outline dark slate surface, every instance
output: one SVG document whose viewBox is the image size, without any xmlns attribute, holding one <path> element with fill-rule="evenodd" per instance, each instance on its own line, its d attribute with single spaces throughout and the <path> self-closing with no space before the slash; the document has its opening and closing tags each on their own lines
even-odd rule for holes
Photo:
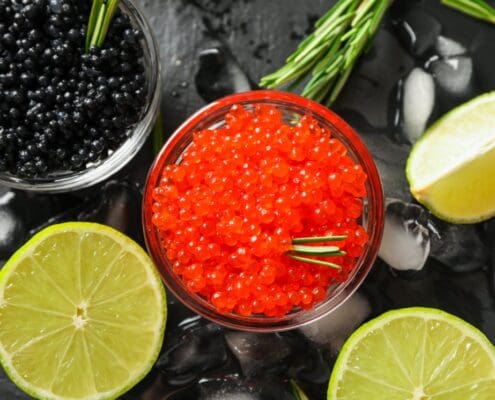
<svg viewBox="0 0 495 400">
<path fill-rule="evenodd" d="M 201 51 L 222 45 L 252 82 L 279 66 L 309 30 L 316 18 L 327 10 L 333 1 L 319 0 L 136 0 L 148 17 L 159 42 L 162 62 L 163 100 L 162 109 L 166 135 L 170 135 L 177 126 L 206 103 L 198 93 L 195 82 Z M 495 89 L 493 69 L 493 52 L 495 48 L 495 28 L 441 7 L 438 0 L 398 0 L 375 41 L 375 46 L 361 61 L 335 107 L 359 132 L 373 154 L 379 168 L 387 195 L 411 201 L 403 171 L 404 163 L 410 148 L 401 137 L 400 127 L 393 124 L 397 83 L 415 66 L 424 65 L 425 58 L 407 50 L 404 41 L 400 42 L 396 24 L 408 11 L 408 7 L 418 7 L 439 21 L 442 34 L 461 42 L 468 50 L 475 64 L 474 90 L 468 96 Z M 372 316 L 391 308 L 421 305 L 438 307 L 456 314 L 474 324 L 495 341 L 495 223 L 492 221 L 469 230 L 469 236 L 478 248 L 466 249 L 462 247 L 463 232 L 456 233 L 459 259 L 469 257 L 469 251 L 491 255 L 488 263 L 485 258 L 468 273 L 456 271 L 433 260 L 420 273 L 396 272 L 379 261 L 361 289 L 373 307 Z M 98 221 L 115 226 L 142 243 L 138 208 L 140 197 L 137 187 L 143 184 L 147 170 L 153 158 L 151 144 L 147 143 L 141 152 L 116 178 L 127 182 L 109 182 L 97 188 L 62 196 L 38 196 L 19 193 L 15 194 L 16 214 L 23 222 L 22 241 L 51 218 L 50 222 L 76 219 Z M 223 329 L 204 322 L 193 323 L 193 334 L 178 323 L 193 316 L 173 298 L 169 298 L 169 317 L 162 361 L 171 372 L 168 377 L 154 369 L 146 379 L 123 398 L 141 400 L 194 400 L 208 389 L 195 388 L 177 395 L 171 394 L 178 390 L 169 386 L 181 368 L 227 363 L 214 373 L 218 376 L 242 371 L 222 341 Z M 327 380 L 333 359 L 328 360 L 295 333 L 275 338 L 274 345 L 281 341 L 285 350 L 283 364 L 291 364 L 291 373 L 300 377 L 312 400 L 324 399 Z M 28 399 L 0 371 L 0 400 Z M 263 399 L 287 399 L 287 389 L 265 377 Z M 465 99 L 440 98 L 433 114 L 435 118 Z M 188 354 L 190 341 L 195 351 L 203 349 L 202 361 L 182 359 L 174 346 Z M 262 367 L 252 383 L 255 387 L 267 372 Z M 286 372 L 276 360 L 269 359 L 270 367 Z M 197 382 L 197 375 L 188 375 L 182 381 Z M 34 203 L 39 215 L 28 215 Z M 177 364 L 166 364 L 167 355 Z M 106 211 L 120 209 L 121 215 Z M 209 351 L 214 352 L 214 358 L 208 358 Z M 6 257 L 1 255 L 0 267 Z M 249 371 L 257 371 L 255 365 Z"/>
<path fill-rule="evenodd" d="M 255 83 L 263 75 L 282 63 L 309 29 L 313 21 L 327 9 L 332 2 L 321 0 L 299 1 L 275 0 L 268 1 L 241 0 L 235 1 L 215 0 L 139 0 L 160 42 L 163 77 L 163 114 L 167 132 L 173 131 L 184 119 L 205 104 L 196 91 L 194 77 L 199 67 L 198 59 L 200 51 L 208 48 L 218 40 L 224 43 L 248 75 Z"/>
</svg>

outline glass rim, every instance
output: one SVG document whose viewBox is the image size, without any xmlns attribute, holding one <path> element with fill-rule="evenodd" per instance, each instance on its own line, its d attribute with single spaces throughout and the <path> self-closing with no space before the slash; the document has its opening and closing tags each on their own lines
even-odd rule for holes
<svg viewBox="0 0 495 400">
<path fill-rule="evenodd" d="M 221 325 L 234 329 L 256 332 L 272 332 L 293 329 L 307 324 L 325 316 L 339 306 L 358 289 L 370 270 L 376 258 L 383 231 L 384 211 L 384 195 L 378 171 L 370 153 L 356 132 L 344 120 L 324 106 L 295 94 L 270 90 L 259 90 L 232 95 L 213 102 L 202 108 L 190 117 L 170 136 L 155 159 L 148 173 L 142 203 L 142 218 L 145 241 L 149 253 L 167 287 L 183 304 L 199 315 Z M 184 149 L 184 138 L 198 129 L 204 129 L 211 125 L 217 113 L 222 113 L 235 104 L 247 105 L 262 103 L 282 105 L 299 109 L 304 114 L 308 113 L 334 128 L 338 133 L 338 138 L 342 139 L 347 148 L 362 166 L 367 175 L 367 197 L 370 208 L 366 215 L 368 226 L 367 231 L 370 236 L 368 243 L 345 282 L 338 285 L 336 291 L 331 293 L 330 297 L 318 303 L 311 310 L 302 310 L 287 314 L 283 317 L 252 316 L 244 317 L 233 313 L 219 314 L 208 301 L 200 296 L 187 290 L 180 279 L 171 271 L 170 264 L 161 245 L 158 229 L 154 227 L 151 221 L 152 192 L 159 182 L 163 169 L 168 163 L 173 152 L 179 148 L 180 154 Z"/>
<path fill-rule="evenodd" d="M 142 11 L 136 4 L 134 0 L 122 0 L 119 5 L 121 9 L 131 15 L 131 22 L 135 22 L 145 37 L 142 46 L 149 55 L 149 74 L 148 93 L 146 107 L 140 120 L 130 129 L 131 133 L 127 139 L 108 157 L 98 162 L 98 164 L 79 171 L 58 176 L 54 175 L 40 178 L 21 178 L 11 174 L 0 172 L 0 184 L 11 188 L 35 192 L 54 193 L 68 192 L 93 186 L 110 177 L 122 169 L 139 151 L 144 144 L 155 122 L 161 98 L 161 66 L 158 45 L 150 26 Z"/>
</svg>

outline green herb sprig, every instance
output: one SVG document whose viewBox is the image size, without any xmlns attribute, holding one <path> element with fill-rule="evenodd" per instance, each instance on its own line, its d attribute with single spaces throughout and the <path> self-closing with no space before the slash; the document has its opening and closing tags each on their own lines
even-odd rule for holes
<svg viewBox="0 0 495 400">
<path fill-rule="evenodd" d="M 324 102 L 329 106 L 335 101 L 351 73 L 358 58 L 368 47 L 378 28 L 382 19 L 392 0 L 338 0 L 336 4 L 323 16 L 316 23 L 314 32 L 305 39 L 288 59 L 283 67 L 261 79 L 260 85 L 267 88 L 274 88 L 290 82 L 290 90 L 298 86 L 310 74 L 311 78 L 303 90 L 302 95 L 319 102 Z"/>
<path fill-rule="evenodd" d="M 112 19 L 119 5 L 119 0 L 93 0 L 86 32 L 85 51 L 88 52 L 91 47 L 101 47 L 103 44 L 107 34 Z"/>
<path fill-rule="evenodd" d="M 295 400 L 309 400 L 309 398 L 295 381 L 296 380 L 291 380 L 290 382 L 291 384 L 292 392 L 294 399 Z"/>
<path fill-rule="evenodd" d="M 292 248 L 284 254 L 289 257 L 298 261 L 324 266 L 335 269 L 342 270 L 341 266 L 335 263 L 315 258 L 311 258 L 308 256 L 327 257 L 343 256 L 347 253 L 336 246 L 307 245 L 310 243 L 316 243 L 338 241 L 342 241 L 348 238 L 344 235 L 327 235 L 329 236 L 313 237 L 301 237 L 292 239 Z"/>
<path fill-rule="evenodd" d="M 442 4 L 479 19 L 495 24 L 495 8 L 483 0 L 442 0 Z"/>
</svg>

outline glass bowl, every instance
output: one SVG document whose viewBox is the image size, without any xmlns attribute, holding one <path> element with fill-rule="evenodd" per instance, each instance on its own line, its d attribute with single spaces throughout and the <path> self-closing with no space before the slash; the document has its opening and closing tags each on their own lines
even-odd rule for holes
<svg viewBox="0 0 495 400">
<path fill-rule="evenodd" d="M 144 231 L 147 248 L 165 283 L 174 295 L 188 307 L 205 318 L 233 329 L 262 332 L 289 330 L 310 323 L 332 311 L 346 300 L 361 284 L 374 263 L 382 236 L 384 216 L 384 203 L 382 187 L 376 166 L 369 152 L 354 130 L 338 116 L 324 106 L 294 94 L 275 91 L 253 91 L 227 97 L 212 103 L 200 110 L 179 127 L 164 145 L 151 168 L 147 179 L 143 203 L 143 217 Z M 368 176 L 366 184 L 367 194 L 363 201 L 363 213 L 361 222 L 369 234 L 369 240 L 361 256 L 357 259 L 355 267 L 345 282 L 335 284 L 328 289 L 326 299 L 319 303 L 309 310 L 295 310 L 282 317 L 270 317 L 262 315 L 244 317 L 234 313 L 221 314 L 205 299 L 187 290 L 181 279 L 173 272 L 171 262 L 167 259 L 165 251 L 162 247 L 159 232 L 152 223 L 152 194 L 155 187 L 159 184 L 163 169 L 166 165 L 180 162 L 181 155 L 191 142 L 193 133 L 201 129 L 216 128 L 222 125 L 225 114 L 234 103 L 249 108 L 258 104 L 267 104 L 277 106 L 282 112 L 284 120 L 288 122 L 299 116 L 308 114 L 317 119 L 320 124 L 332 131 L 333 135 L 346 145 L 349 155 L 360 164 Z"/>
<path fill-rule="evenodd" d="M 140 120 L 128 130 L 128 139 L 121 144 L 115 151 L 106 158 L 90 165 L 86 169 L 75 172 L 61 172 L 48 174 L 42 177 L 30 178 L 21 178 L 5 172 L 0 172 L 0 184 L 18 189 L 40 192 L 58 193 L 72 191 L 85 188 L 99 183 L 117 172 L 125 166 L 137 153 L 141 148 L 151 131 L 159 111 L 160 99 L 160 65 L 158 47 L 149 25 L 143 14 L 132 0 L 122 0 L 119 6 L 122 12 L 128 15 L 132 24 L 144 34 L 141 42 L 146 79 L 146 103 Z"/>
</svg>

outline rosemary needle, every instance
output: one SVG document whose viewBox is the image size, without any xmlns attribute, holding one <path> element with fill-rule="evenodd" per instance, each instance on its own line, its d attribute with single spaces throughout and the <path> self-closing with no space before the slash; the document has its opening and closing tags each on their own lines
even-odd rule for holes
<svg viewBox="0 0 495 400">
<path fill-rule="evenodd" d="M 103 44 L 105 39 L 113 17 L 119 5 L 119 0 L 93 0 L 87 27 L 86 32 L 85 51 L 88 52 L 91 47 L 101 47 Z"/>
<path fill-rule="evenodd" d="M 442 4 L 455 9 L 466 14 L 476 18 L 490 22 L 495 24 L 495 8 L 483 0 L 442 0 Z"/>
<path fill-rule="evenodd" d="M 330 262 L 312 258 L 295 255 L 290 253 L 286 253 L 287 256 L 293 259 L 307 263 L 319 265 L 329 267 L 334 269 L 341 270 L 342 268 L 340 265 Z"/>
</svg>

